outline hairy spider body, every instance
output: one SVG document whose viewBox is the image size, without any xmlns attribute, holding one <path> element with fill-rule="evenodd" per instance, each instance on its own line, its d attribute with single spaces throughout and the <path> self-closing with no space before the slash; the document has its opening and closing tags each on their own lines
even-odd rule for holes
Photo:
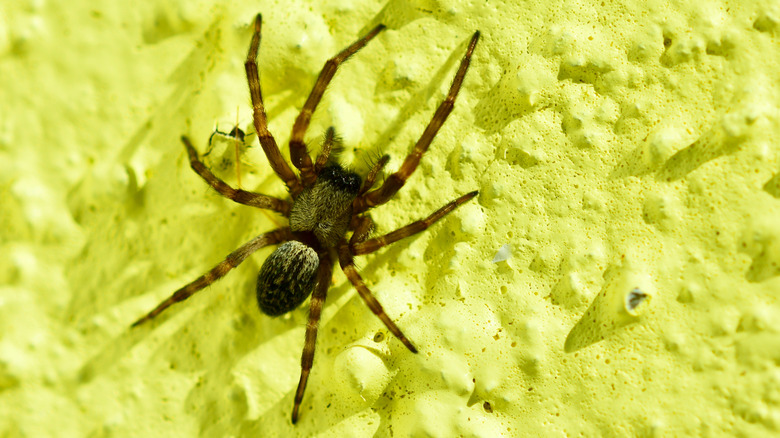
<svg viewBox="0 0 780 438">
<path fill-rule="evenodd" d="M 222 196 L 241 204 L 274 211 L 288 218 L 289 225 L 257 236 L 234 251 L 212 269 L 178 290 L 143 317 L 132 324 L 133 328 L 154 318 L 170 306 L 186 299 L 224 276 L 258 249 L 272 245 L 279 245 L 261 267 L 257 281 L 257 298 L 260 311 L 271 316 L 278 316 L 295 309 L 310 296 L 309 315 L 301 361 L 301 374 L 293 402 L 292 423 L 296 423 L 313 361 L 321 310 L 330 285 L 335 258 L 348 279 L 371 310 L 412 353 L 418 353 L 416 348 L 389 317 L 363 281 L 354 264 L 354 256 L 370 254 L 401 239 L 421 232 L 459 206 L 475 197 L 479 192 L 470 192 L 448 203 L 427 217 L 384 235 L 369 239 L 374 223 L 367 211 L 390 200 L 410 177 L 438 131 L 452 110 L 478 40 L 480 32 L 475 32 L 461 61 L 446 98 L 440 105 L 418 141 L 399 169 L 374 190 L 375 180 L 389 160 L 388 156 L 380 157 L 363 180 L 355 173 L 342 168 L 333 158 L 339 148 L 333 128 L 327 130 L 321 151 L 314 162 L 308 154 L 303 139 L 311 118 L 338 66 L 363 47 L 385 28 L 380 25 L 326 62 L 308 98 L 294 124 L 289 145 L 291 162 L 298 170 L 297 176 L 281 154 L 274 138 L 269 131 L 260 86 L 257 62 L 262 20 L 258 13 L 245 67 L 253 109 L 253 121 L 258 138 L 271 167 L 288 188 L 292 201 L 234 188 L 215 176 L 203 163 L 188 138 L 182 136 L 192 169 Z M 238 138 L 238 131 L 230 135 Z"/>
<path fill-rule="evenodd" d="M 352 213 L 352 204 L 360 189 L 361 181 L 357 174 L 347 171 L 337 164 L 331 164 L 321 170 L 314 186 L 303 190 L 293 202 L 289 219 L 291 229 L 295 240 L 280 245 L 266 260 L 260 270 L 257 283 L 257 299 L 261 311 L 270 316 L 282 315 L 297 308 L 311 293 L 316 283 L 316 275 L 319 264 L 318 252 L 326 252 L 331 248 L 335 248 L 341 238 L 347 233 Z"/>
</svg>

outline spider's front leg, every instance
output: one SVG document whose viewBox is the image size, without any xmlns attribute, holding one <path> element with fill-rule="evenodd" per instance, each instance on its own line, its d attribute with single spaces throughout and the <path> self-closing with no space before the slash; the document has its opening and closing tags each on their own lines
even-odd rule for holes
<svg viewBox="0 0 780 438">
<path fill-rule="evenodd" d="M 259 13 L 255 19 L 253 35 L 245 64 L 245 68 L 253 109 L 253 123 L 261 146 L 273 170 L 285 183 L 294 198 L 303 189 L 299 180 L 281 154 L 274 138 L 268 129 L 267 118 L 262 97 L 257 64 L 257 59 L 261 35 L 262 17 Z"/>
<path fill-rule="evenodd" d="M 317 80 L 297 118 L 294 124 L 289 144 L 291 161 L 295 167 L 299 169 L 304 186 L 312 186 L 317 178 L 312 161 L 308 154 L 304 140 L 304 136 L 310 123 L 313 113 L 316 109 L 327 87 L 341 64 L 361 49 L 380 32 L 384 29 L 384 25 L 380 24 L 335 56 L 327 61 L 320 73 Z"/>
</svg>

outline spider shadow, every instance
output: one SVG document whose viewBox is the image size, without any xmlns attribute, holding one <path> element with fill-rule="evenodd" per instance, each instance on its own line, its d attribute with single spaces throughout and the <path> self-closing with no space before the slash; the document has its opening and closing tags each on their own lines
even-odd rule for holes
<svg viewBox="0 0 780 438">
<path fill-rule="evenodd" d="M 242 293 L 235 293 L 231 290 L 223 291 L 221 295 L 216 296 L 209 294 L 215 288 L 208 288 L 201 293 L 189 298 L 185 304 L 178 305 L 137 327 L 128 327 L 106 344 L 104 348 L 83 363 L 77 374 L 76 379 L 81 384 L 88 383 L 113 367 L 142 341 L 155 337 L 154 332 L 161 332 L 158 336 L 164 337 L 165 341 L 159 342 L 159 346 L 151 358 L 164 354 L 173 362 L 177 362 L 177 355 L 181 357 L 192 356 L 192 351 L 200 350 L 203 344 L 198 342 L 197 336 L 200 332 L 190 328 L 217 326 L 228 315 L 233 315 L 233 331 L 240 333 L 259 333 L 255 326 L 247 329 L 241 326 L 258 325 L 248 309 L 257 308 L 256 303 L 250 303 L 254 294 Z M 245 290 L 253 282 L 254 276 L 248 277 L 246 271 L 241 274 L 233 272 L 239 279 L 242 275 L 248 279 L 233 284 L 229 289 Z M 224 299 L 217 307 L 219 311 L 207 311 L 211 306 L 199 300 L 219 300 L 221 296 L 240 297 Z M 234 342 L 235 345 L 257 344 L 262 339 L 261 335 L 255 335 L 250 338 Z M 176 368 L 188 371 L 200 371 L 201 367 L 191 367 L 183 360 Z M 185 321 L 176 323 L 169 320 L 185 318 L 179 312 L 190 312 Z M 253 348 L 235 349 L 243 356 Z M 245 270 L 252 269 L 249 265 L 236 268 Z M 171 325 L 177 326 L 171 333 Z M 185 341 L 190 343 L 184 349 Z M 208 320 L 216 320 L 212 325 Z M 293 321 L 284 321 L 288 325 Z M 225 283 L 219 283 L 224 287 Z"/>
<path fill-rule="evenodd" d="M 190 388 L 185 404 L 188 411 L 196 412 L 205 408 L 219 413 L 209 419 L 219 418 L 219 425 L 203 420 L 199 425 L 202 432 L 214 431 L 215 427 L 241 424 L 241 429 L 252 430 L 265 427 L 268 422 L 280 421 L 287 425 L 295 389 L 293 385 L 274 406 L 255 420 L 247 421 L 246 414 L 249 410 L 249 401 L 235 398 L 246 397 L 244 392 L 235 391 L 237 383 L 232 372 L 245 356 L 273 337 L 282 335 L 305 324 L 308 308 L 306 304 L 295 310 L 298 314 L 288 319 L 268 318 L 257 312 L 253 294 L 245 291 L 253 290 L 254 274 L 262 260 L 258 258 L 252 262 L 242 265 L 232 274 L 244 280 L 233 283 L 219 295 L 235 297 L 219 305 L 220 311 L 207 311 L 218 297 L 205 293 L 188 299 L 188 309 L 178 305 L 138 328 L 127 329 L 106 344 L 105 348 L 86 362 L 78 373 L 76 385 L 88 383 L 111 369 L 143 340 L 160 336 L 164 338 L 149 355 L 149 362 L 161 361 L 179 373 L 200 375 L 199 383 Z M 419 234 L 404 239 L 405 244 L 389 246 L 358 267 L 362 273 L 371 273 L 399 258 L 410 243 L 423 235 Z M 327 384 L 324 373 L 318 373 L 315 365 L 304 413 L 313 417 L 334 398 L 330 391 L 313 391 L 318 381 Z M 232 317 L 233 323 L 225 342 L 203 342 L 200 327 L 224 327 L 224 319 Z M 346 411 L 338 409 L 339 415 L 325 415 L 317 421 L 327 427 L 334 426 L 367 407 L 360 405 Z M 362 302 L 350 283 L 344 279 L 341 284 L 331 288 L 326 306 L 340 300 L 349 290 L 354 294 L 348 302 L 356 299 Z M 333 322 L 334 318 L 350 318 L 355 309 L 350 304 L 335 311 L 320 328 L 322 334 Z M 354 318 L 358 333 L 370 331 L 372 326 L 384 327 L 377 318 Z M 317 351 L 321 356 L 331 347 L 340 348 L 325 336 L 321 336 Z M 228 391 L 236 402 L 224 406 L 219 401 Z M 292 354 L 297 358 L 300 350 L 294 347 Z M 189 311 L 189 315 L 180 315 L 180 311 Z M 177 318 L 186 319 L 178 322 L 169 321 Z M 368 277 L 369 287 L 375 278 Z M 198 303 L 202 298 L 210 301 Z M 299 348 L 304 344 L 301 336 Z M 370 312 L 367 308 L 362 307 L 364 312 Z"/>
<path fill-rule="evenodd" d="M 134 296 L 129 288 L 109 282 L 114 281 L 130 281 L 133 274 L 131 268 L 139 268 L 139 262 L 126 263 L 126 259 L 138 254 L 122 254 L 116 249 L 129 247 L 137 249 L 138 245 L 126 243 L 131 239 L 140 237 L 136 235 L 119 242 L 115 241 L 134 227 L 116 226 L 118 216 L 124 221 L 139 221 L 148 226 L 150 205 L 154 197 L 150 192 L 151 181 L 138 182 L 145 179 L 144 172 L 166 175 L 160 170 L 184 151 L 175 134 L 184 130 L 182 120 L 199 110 L 196 104 L 198 93 L 187 92 L 192 89 L 192 78 L 204 73 L 208 67 L 203 61 L 211 51 L 216 50 L 216 44 L 207 38 L 202 38 L 202 44 L 195 45 L 178 66 L 165 80 L 173 87 L 166 96 L 159 96 L 160 103 L 145 120 L 140 120 L 136 128 L 116 149 L 95 159 L 99 166 L 112 165 L 123 169 L 128 181 L 126 192 L 120 197 L 105 199 L 106 203 L 98 203 L 99 208 L 94 214 L 102 214 L 105 225 L 91 230 L 88 244 L 83 250 L 85 257 L 90 254 L 106 254 L 97 261 L 103 266 L 119 265 L 124 268 L 118 272 L 95 275 L 95 267 L 87 263 L 78 264 L 68 275 L 69 280 L 78 284 L 74 288 L 83 292 L 74 295 L 64 312 L 66 318 L 77 322 L 85 317 L 106 312 L 118 303 Z M 102 199 L 105 188 L 95 186 L 99 180 L 89 175 L 68 196 L 74 200 L 80 195 L 85 198 Z M 146 157 L 142 166 L 134 165 L 133 157 L 141 155 Z M 218 18 L 209 25 L 208 32 L 218 28 Z M 170 117 L 183 112 L 184 117 Z M 111 289 L 111 294 L 101 293 Z M 109 235 L 104 230 L 112 230 Z M 170 180 L 167 175 L 161 178 Z"/>
</svg>

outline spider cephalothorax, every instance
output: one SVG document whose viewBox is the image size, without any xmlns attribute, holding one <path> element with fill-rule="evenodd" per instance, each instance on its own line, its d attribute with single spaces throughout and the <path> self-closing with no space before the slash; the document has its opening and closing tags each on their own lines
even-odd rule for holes
<svg viewBox="0 0 780 438">
<path fill-rule="evenodd" d="M 257 301 L 262 312 L 273 317 L 296 309 L 311 294 L 310 309 L 301 364 L 301 374 L 293 405 L 292 422 L 296 422 L 312 364 L 321 310 L 330 284 L 335 259 L 367 305 L 396 337 L 414 354 L 417 350 L 385 312 L 364 283 L 354 265 L 354 256 L 372 253 L 385 246 L 422 231 L 462 204 L 477 196 L 475 190 L 448 203 L 427 217 L 385 235 L 369 239 L 374 224 L 367 210 L 390 200 L 416 169 L 422 156 L 451 111 L 467 70 L 480 33 L 473 35 L 447 95 L 411 152 L 406 158 L 398 171 L 388 176 L 381 186 L 374 189 L 376 178 L 390 158 L 382 156 L 373 166 L 362 182 L 357 174 L 341 167 L 331 156 L 335 141 L 333 129 L 328 130 L 320 153 L 314 162 L 308 154 L 303 139 L 313 113 L 339 65 L 359 50 L 385 28 L 381 24 L 334 57 L 327 61 L 293 127 L 290 143 L 290 159 L 299 172 L 295 174 L 281 154 L 274 138 L 268 130 L 265 109 L 263 103 L 256 60 L 259 46 L 262 20 L 259 14 L 255 20 L 254 31 L 245 65 L 253 108 L 253 120 L 259 141 L 272 168 L 289 189 L 290 201 L 231 187 L 217 177 L 204 165 L 187 136 L 181 136 L 193 170 L 221 195 L 241 204 L 274 211 L 288 218 L 290 225 L 257 236 L 228 255 L 225 260 L 197 279 L 181 288 L 132 326 L 137 326 L 155 317 L 174 303 L 182 301 L 222 277 L 260 248 L 271 245 L 280 245 L 263 263 L 257 279 Z"/>
<path fill-rule="evenodd" d="M 346 235 L 352 215 L 352 204 L 359 192 L 362 181 L 358 175 L 343 169 L 336 163 L 323 168 L 317 176 L 317 180 L 313 186 L 305 189 L 294 199 L 290 214 L 290 229 L 294 232 L 312 232 L 321 245 L 327 248 L 334 248 L 340 239 Z"/>
</svg>

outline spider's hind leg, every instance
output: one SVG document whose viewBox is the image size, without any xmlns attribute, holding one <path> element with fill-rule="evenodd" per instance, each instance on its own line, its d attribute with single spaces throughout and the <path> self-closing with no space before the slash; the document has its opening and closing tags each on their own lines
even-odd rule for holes
<svg viewBox="0 0 780 438">
<path fill-rule="evenodd" d="M 417 353 L 417 349 L 408 339 L 386 313 L 381 305 L 372 294 L 355 268 L 353 255 L 350 251 L 350 245 L 343 239 L 338 246 L 338 253 L 340 266 L 347 277 L 356 289 L 361 297 L 372 311 L 386 326 L 390 332 L 394 334 L 411 352 Z"/>
<path fill-rule="evenodd" d="M 320 262 L 318 270 L 318 282 L 310 301 L 310 309 L 308 322 L 306 327 L 305 340 L 301 361 L 301 373 L 298 386 L 295 394 L 294 403 L 291 420 L 294 425 L 298 421 L 299 409 L 303 398 L 314 357 L 317 334 L 322 308 L 331 282 L 333 266 L 330 255 L 326 253 L 320 256 Z"/>
<path fill-rule="evenodd" d="M 289 228 L 285 227 L 258 236 L 243 245 L 228 255 L 225 260 L 218 264 L 213 268 L 195 280 L 174 292 L 170 297 L 162 302 L 154 309 L 146 315 L 132 324 L 131 327 L 136 327 L 154 318 L 166 309 L 174 304 L 185 300 L 197 292 L 203 289 L 224 276 L 231 270 L 240 264 L 250 255 L 261 248 L 291 239 L 291 232 Z"/>
</svg>

